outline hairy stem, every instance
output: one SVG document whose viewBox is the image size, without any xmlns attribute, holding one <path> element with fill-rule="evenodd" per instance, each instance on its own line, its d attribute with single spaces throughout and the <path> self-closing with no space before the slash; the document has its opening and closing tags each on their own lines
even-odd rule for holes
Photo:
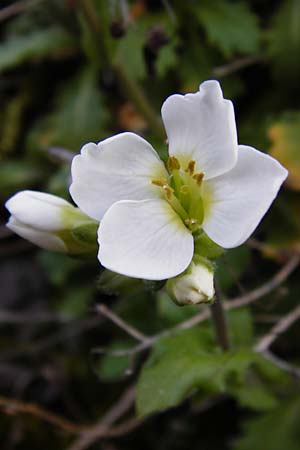
<svg viewBox="0 0 300 450">
<path fill-rule="evenodd" d="M 229 349 L 230 345 L 229 338 L 228 329 L 225 312 L 221 298 L 221 297 L 217 291 L 216 295 L 216 299 L 211 308 L 211 313 L 214 326 L 217 339 L 221 348 L 225 351 Z"/>
</svg>

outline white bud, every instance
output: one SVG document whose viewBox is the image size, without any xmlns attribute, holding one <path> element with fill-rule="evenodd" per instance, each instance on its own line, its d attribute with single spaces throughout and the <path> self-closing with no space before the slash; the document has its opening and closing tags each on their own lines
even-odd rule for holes
<svg viewBox="0 0 300 450">
<path fill-rule="evenodd" d="M 214 293 L 214 267 L 209 261 L 203 258 L 197 258 L 197 261 L 193 260 L 187 270 L 178 276 L 167 281 L 167 290 L 173 300 L 179 305 L 187 305 L 203 303 L 210 303 L 213 301 Z"/>
<path fill-rule="evenodd" d="M 85 239 L 86 233 L 82 232 L 85 228 L 90 232 L 94 233 L 96 247 L 96 238 L 97 222 L 91 219 L 70 203 L 59 197 L 42 192 L 26 190 L 19 192 L 9 199 L 5 205 L 11 215 L 6 226 L 17 234 L 44 249 L 60 252 L 68 252 L 74 254 L 84 253 L 91 250 L 92 245 L 91 243 L 92 239 Z M 79 229 L 81 233 L 75 232 Z M 85 237 L 80 240 L 80 236 Z"/>
</svg>

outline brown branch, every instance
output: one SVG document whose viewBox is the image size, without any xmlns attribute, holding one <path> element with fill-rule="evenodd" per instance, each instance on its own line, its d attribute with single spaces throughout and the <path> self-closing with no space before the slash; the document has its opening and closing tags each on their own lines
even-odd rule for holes
<svg viewBox="0 0 300 450">
<path fill-rule="evenodd" d="M 258 288 L 253 290 L 245 295 L 240 296 L 228 301 L 224 305 L 224 309 L 229 310 L 239 308 L 250 304 L 268 294 L 274 290 L 282 284 L 296 268 L 299 265 L 300 257 L 299 255 L 295 255 L 267 282 Z M 183 330 L 191 328 L 201 322 L 208 319 L 210 315 L 208 310 L 201 311 L 202 312 L 183 322 L 173 329 L 175 331 L 179 330 Z"/>
<path fill-rule="evenodd" d="M 58 427 L 68 433 L 77 434 L 84 431 L 86 427 L 79 425 L 77 425 L 65 418 L 52 412 L 51 412 L 40 406 L 32 403 L 28 403 L 13 399 L 2 396 L 0 398 L 0 407 L 2 407 L 5 413 L 9 415 L 21 413 L 32 415 L 49 423 Z"/>
<path fill-rule="evenodd" d="M 292 326 L 294 322 L 300 319 L 300 305 L 299 305 L 275 324 L 267 334 L 261 338 L 255 347 L 255 351 L 262 353 L 268 350 L 272 344 L 277 338 L 279 336 L 286 331 Z"/>
<path fill-rule="evenodd" d="M 268 350 L 267 350 L 260 354 L 280 369 L 296 377 L 300 377 L 300 367 L 297 367 L 282 359 Z"/>
<path fill-rule="evenodd" d="M 274 290 L 282 284 L 297 267 L 299 265 L 300 255 L 294 255 L 268 282 L 246 294 L 225 302 L 224 307 L 225 311 L 242 307 L 250 304 L 268 294 Z M 198 324 L 210 318 L 210 310 L 207 308 L 194 316 L 182 322 L 176 326 L 153 336 L 148 337 L 140 344 L 132 348 L 123 350 L 117 350 L 112 353 L 117 356 L 132 355 L 149 348 L 160 338 L 170 336 L 177 333 L 178 331 L 185 330 L 192 328 Z"/>
<path fill-rule="evenodd" d="M 33 0 L 29 1 L 23 0 L 21 0 L 1 9 L 0 12 L 0 21 L 3 21 L 11 17 L 19 14 L 25 10 L 32 6 L 36 6 L 34 5 L 37 4 L 42 0 Z"/>
<path fill-rule="evenodd" d="M 135 396 L 135 389 L 131 386 L 125 392 L 117 402 L 96 424 L 89 425 L 76 424 L 65 418 L 59 415 L 49 411 L 39 405 L 5 397 L 0 395 L 0 405 L 6 414 L 10 415 L 19 414 L 24 414 L 31 415 L 35 417 L 51 424 L 70 434 L 79 435 L 78 440 L 71 446 L 69 450 L 82 450 L 88 448 L 92 443 L 101 438 L 114 438 L 128 433 L 139 426 L 143 421 L 142 419 L 132 418 L 122 423 L 115 426 L 110 426 L 120 418 L 132 407 Z"/>
<path fill-rule="evenodd" d="M 212 76 L 220 78 L 236 72 L 244 68 L 261 62 L 262 58 L 258 56 L 252 57 L 254 56 L 247 56 L 234 61 L 224 65 L 220 66 L 217 67 L 212 70 Z"/>
<path fill-rule="evenodd" d="M 126 322 L 115 313 L 106 306 L 107 305 L 102 304 L 98 304 L 97 306 L 96 304 L 96 311 L 104 316 L 110 320 L 129 335 L 136 339 L 137 340 L 142 342 L 147 341 L 148 337 L 132 326 Z"/>
<path fill-rule="evenodd" d="M 84 430 L 82 434 L 69 448 L 69 450 L 83 450 L 87 448 L 91 445 L 97 440 L 103 437 L 107 437 L 107 433 L 110 433 L 110 437 L 115 436 L 116 431 L 109 430 L 108 427 L 114 423 L 128 411 L 132 407 L 135 397 L 135 389 L 133 386 L 128 388 L 118 401 L 106 414 L 99 422 Z M 123 425 L 123 428 L 127 433 L 128 425 L 127 423 L 127 427 Z"/>
<path fill-rule="evenodd" d="M 44 323 L 55 322 L 62 323 L 69 322 L 70 318 L 61 314 L 57 314 L 49 312 L 21 313 L 14 312 L 2 310 L 0 310 L 0 323 L 10 324 L 15 325 L 25 324 Z"/>
</svg>

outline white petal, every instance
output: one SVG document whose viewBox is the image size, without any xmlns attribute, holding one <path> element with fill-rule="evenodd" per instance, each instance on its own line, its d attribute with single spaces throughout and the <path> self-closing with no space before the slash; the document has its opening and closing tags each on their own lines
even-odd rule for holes
<svg viewBox="0 0 300 450">
<path fill-rule="evenodd" d="M 107 209 L 115 202 L 121 200 L 141 200 L 158 197 L 161 190 L 150 182 L 155 178 L 165 178 L 167 173 L 162 162 L 150 144 L 139 136 L 132 133 L 121 133 L 103 141 L 97 145 L 92 143 L 87 144 L 82 148 L 81 153 L 74 158 L 72 164 L 72 176 L 73 182 L 70 188 L 71 195 L 77 205 L 88 215 L 97 220 L 101 220 Z"/>
<path fill-rule="evenodd" d="M 161 280 L 175 276 L 184 271 L 191 261 L 193 254 L 193 238 L 179 217 L 165 200 L 156 199 L 143 201 L 121 201 L 116 203 L 108 210 L 100 224 L 98 238 L 100 248 L 98 257 L 103 266 L 111 270 L 124 275 L 152 280 Z"/>
<path fill-rule="evenodd" d="M 25 239 L 40 247 L 51 251 L 62 252 L 67 252 L 67 248 L 61 239 L 54 235 L 45 231 L 40 231 L 25 225 L 21 222 L 20 222 L 12 216 L 6 225 L 7 227 L 20 236 Z"/>
<path fill-rule="evenodd" d="M 53 231 L 58 230 L 64 227 L 62 212 L 62 208 L 69 207 L 74 208 L 70 203 L 59 197 L 46 193 L 35 191 L 26 190 L 17 193 L 6 202 L 5 206 L 9 211 L 18 221 L 35 228 L 43 230 L 51 230 Z"/>
<path fill-rule="evenodd" d="M 257 226 L 275 198 L 281 185 L 286 178 L 288 173 L 286 169 L 279 164 L 275 159 L 249 146 L 239 146 L 238 159 L 236 166 L 229 172 L 204 183 L 204 189 L 212 199 L 212 204 L 209 206 L 208 215 L 202 227 L 213 241 L 225 248 L 230 248 L 235 247 L 243 243 L 251 234 Z"/>
<path fill-rule="evenodd" d="M 169 143 L 169 154 L 177 156 L 181 160 L 187 161 L 192 159 L 196 161 L 197 165 L 197 170 L 205 173 L 205 180 L 220 175 L 228 171 L 236 164 L 237 156 L 237 136 L 233 105 L 230 101 L 223 98 L 222 91 L 218 82 L 214 80 L 210 80 L 201 84 L 199 92 L 191 94 L 181 95 L 176 94 L 169 97 L 164 103 L 162 107 L 162 116 L 165 126 Z"/>
</svg>

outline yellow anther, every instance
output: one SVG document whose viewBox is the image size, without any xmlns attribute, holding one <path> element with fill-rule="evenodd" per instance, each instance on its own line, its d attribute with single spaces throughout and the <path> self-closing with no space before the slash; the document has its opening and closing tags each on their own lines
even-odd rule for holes
<svg viewBox="0 0 300 450">
<path fill-rule="evenodd" d="M 164 190 L 168 200 L 170 200 L 172 196 L 174 191 L 169 185 L 166 184 L 162 186 Z"/>
<path fill-rule="evenodd" d="M 153 184 L 160 187 L 164 187 L 166 183 L 166 181 L 164 180 L 158 179 L 154 179 L 150 182 Z"/>
<path fill-rule="evenodd" d="M 197 172 L 194 176 L 193 174 L 193 179 L 195 179 L 197 184 L 200 186 L 202 184 L 203 176 L 204 178 L 204 173 L 202 172 L 198 173 Z"/>
<path fill-rule="evenodd" d="M 185 195 L 189 194 L 189 189 L 188 185 L 183 185 L 182 187 L 181 185 L 180 192 L 181 193 Z"/>
<path fill-rule="evenodd" d="M 173 172 L 175 170 L 179 170 L 180 168 L 180 164 L 178 160 L 175 156 L 169 156 L 168 160 L 167 165 L 169 172 Z"/>
<path fill-rule="evenodd" d="M 184 170 L 191 176 L 192 176 L 194 172 L 195 168 L 195 162 L 196 161 L 193 160 L 189 161 L 187 168 Z"/>
</svg>

